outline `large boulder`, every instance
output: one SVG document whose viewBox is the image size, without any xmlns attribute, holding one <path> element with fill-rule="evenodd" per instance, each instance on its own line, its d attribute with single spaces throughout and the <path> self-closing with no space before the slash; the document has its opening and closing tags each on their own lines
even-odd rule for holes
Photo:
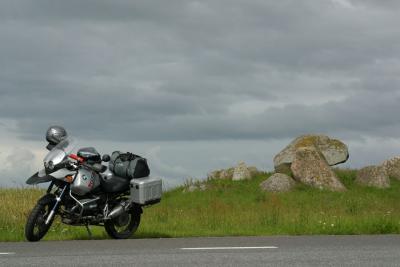
<svg viewBox="0 0 400 267">
<path fill-rule="evenodd" d="M 307 185 L 321 189 L 325 189 L 333 191 L 342 191 L 347 190 L 330 167 L 328 163 L 325 159 L 321 152 L 314 147 L 310 146 L 311 147 L 302 147 L 297 149 L 292 162 L 291 166 L 291 170 L 295 179 Z"/>
<path fill-rule="evenodd" d="M 361 185 L 379 188 L 386 188 L 390 187 L 390 180 L 388 175 L 384 167 L 382 166 L 367 166 L 358 171 L 357 176 L 355 181 L 356 183 Z"/>
<path fill-rule="evenodd" d="M 271 192 L 285 192 L 290 191 L 295 187 L 296 183 L 292 178 L 285 174 L 279 173 L 275 173 L 266 180 L 260 184 L 261 190 Z"/>
<path fill-rule="evenodd" d="M 385 161 L 382 165 L 386 172 L 388 176 L 394 178 L 398 180 L 400 180 L 400 157 L 395 157 L 391 159 Z"/>
<path fill-rule="evenodd" d="M 252 175 L 250 169 L 249 171 L 249 167 L 243 162 L 240 162 L 234 169 L 233 173 L 232 180 L 236 181 L 241 180 L 250 179 Z"/>
<path fill-rule="evenodd" d="M 336 165 L 347 161 L 349 155 L 347 146 L 342 142 L 336 139 L 332 139 L 325 135 L 304 135 L 297 138 L 293 141 L 290 144 L 274 157 L 274 164 L 276 172 L 282 172 L 286 173 L 290 170 L 290 166 L 294 159 L 297 149 L 307 147 L 313 147 L 320 151 L 330 166 Z"/>
</svg>

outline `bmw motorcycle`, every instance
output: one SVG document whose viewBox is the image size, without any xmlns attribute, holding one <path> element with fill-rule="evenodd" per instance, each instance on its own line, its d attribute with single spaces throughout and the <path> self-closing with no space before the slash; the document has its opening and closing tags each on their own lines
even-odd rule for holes
<svg viewBox="0 0 400 267">
<path fill-rule="evenodd" d="M 93 147 L 79 149 L 78 154 L 71 154 L 77 148 L 77 142 L 72 138 L 67 138 L 55 146 L 44 158 L 44 168 L 36 173 L 25 182 L 31 185 L 50 182 L 46 194 L 39 199 L 28 217 L 25 229 L 25 236 L 28 241 L 38 241 L 43 238 L 51 226 L 56 216 L 60 217 L 62 223 L 74 226 L 86 226 L 88 232 L 91 237 L 89 225 L 103 226 L 110 237 L 117 239 L 127 239 L 138 229 L 144 206 L 158 203 L 161 199 L 161 180 L 148 177 L 143 177 L 139 179 L 129 179 L 116 175 L 101 163 L 110 161 L 110 155 L 101 156 Z"/>
</svg>

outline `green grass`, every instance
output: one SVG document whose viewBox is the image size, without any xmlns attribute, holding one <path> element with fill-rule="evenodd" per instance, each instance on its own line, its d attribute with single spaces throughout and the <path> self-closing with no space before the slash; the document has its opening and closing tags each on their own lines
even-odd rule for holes
<svg viewBox="0 0 400 267">
<path fill-rule="evenodd" d="M 354 181 L 356 174 L 356 170 L 335 170 L 349 191 L 339 192 L 322 191 L 300 185 L 292 192 L 276 194 L 262 192 L 258 185 L 270 175 L 266 173 L 259 175 L 248 181 L 212 180 L 205 182 L 208 190 L 183 193 L 184 186 L 165 192 L 161 203 L 151 207 L 145 208 L 141 224 L 134 238 L 165 237 L 258 235 L 351 234 L 400 234 L 400 182 L 392 178 L 390 189 L 379 189 L 355 186 Z M 36 189 L 0 189 L 0 241 L 17 241 L 24 240 L 23 230 L 27 214 L 43 192 Z M 56 221 L 45 238 L 47 240 L 84 239 L 88 238 L 85 228 L 66 226 Z M 108 238 L 102 227 L 92 227 L 96 239 Z"/>
</svg>

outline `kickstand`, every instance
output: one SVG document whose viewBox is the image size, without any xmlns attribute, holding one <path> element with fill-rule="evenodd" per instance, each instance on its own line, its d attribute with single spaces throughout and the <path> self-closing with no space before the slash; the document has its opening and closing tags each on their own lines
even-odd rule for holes
<svg viewBox="0 0 400 267">
<path fill-rule="evenodd" d="M 86 228 L 90 239 L 92 239 L 92 233 L 89 227 L 89 224 L 86 224 Z"/>
</svg>

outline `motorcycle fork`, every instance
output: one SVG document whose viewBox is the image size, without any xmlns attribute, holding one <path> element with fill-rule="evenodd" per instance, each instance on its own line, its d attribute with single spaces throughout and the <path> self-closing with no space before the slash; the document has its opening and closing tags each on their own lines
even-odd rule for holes
<svg viewBox="0 0 400 267">
<path fill-rule="evenodd" d="M 54 216 L 58 206 L 63 198 L 65 191 L 68 186 L 69 185 L 65 185 L 60 194 L 57 198 L 56 196 L 56 202 L 53 207 L 45 222 L 46 225 L 50 223 L 50 222 Z"/>
</svg>

